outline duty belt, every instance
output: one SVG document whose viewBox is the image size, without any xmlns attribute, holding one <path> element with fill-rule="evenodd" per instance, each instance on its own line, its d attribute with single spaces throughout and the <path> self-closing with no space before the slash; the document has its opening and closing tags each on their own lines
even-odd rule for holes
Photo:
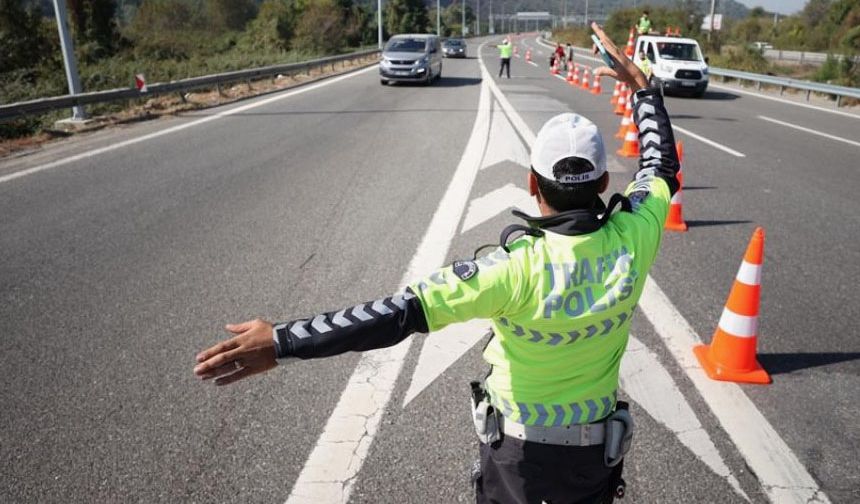
<svg viewBox="0 0 860 504">
<path fill-rule="evenodd" d="M 525 425 L 513 421 L 509 421 L 501 417 L 501 430 L 504 435 L 514 437 L 526 441 L 535 442 L 545 444 L 575 446 L 590 446 L 603 444 L 605 439 L 605 423 L 580 424 L 550 427 Z"/>
</svg>

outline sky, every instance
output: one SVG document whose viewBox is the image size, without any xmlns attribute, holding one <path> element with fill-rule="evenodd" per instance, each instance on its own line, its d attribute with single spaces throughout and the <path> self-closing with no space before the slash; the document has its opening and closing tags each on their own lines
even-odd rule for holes
<svg viewBox="0 0 860 504">
<path fill-rule="evenodd" d="M 741 3 L 751 8 L 758 6 L 764 7 L 766 10 L 783 14 L 792 14 L 802 9 L 806 3 L 806 0 L 737 0 Z"/>
</svg>

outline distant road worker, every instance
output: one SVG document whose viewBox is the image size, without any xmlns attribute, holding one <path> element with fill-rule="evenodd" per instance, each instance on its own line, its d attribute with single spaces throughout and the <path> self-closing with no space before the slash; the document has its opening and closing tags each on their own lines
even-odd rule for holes
<svg viewBox="0 0 860 504">
<path fill-rule="evenodd" d="M 652 25 L 651 21 L 649 17 L 649 11 L 645 10 L 639 20 L 637 27 L 637 33 L 640 35 L 645 35 L 651 32 Z"/>
<path fill-rule="evenodd" d="M 501 78 L 504 70 L 505 72 L 506 70 L 507 78 L 510 79 L 510 63 L 512 55 L 513 49 L 511 41 L 506 37 L 501 44 L 497 45 L 500 52 L 500 61 L 501 59 L 499 74 L 499 78 Z"/>
</svg>

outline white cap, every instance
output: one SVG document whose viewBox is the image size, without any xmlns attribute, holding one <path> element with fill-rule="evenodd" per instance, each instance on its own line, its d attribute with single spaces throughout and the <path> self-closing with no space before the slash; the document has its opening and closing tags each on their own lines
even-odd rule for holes
<svg viewBox="0 0 860 504">
<path fill-rule="evenodd" d="M 606 172 L 606 156 L 602 137 L 596 125 L 584 117 L 574 113 L 563 113 L 552 118 L 545 123 L 539 132 L 531 152 L 531 165 L 536 172 L 547 179 L 563 183 L 582 183 L 596 180 Z M 575 157 L 588 160 L 594 168 L 594 170 L 579 174 L 564 175 L 559 179 L 554 176 L 553 167 L 558 161 L 570 157 Z"/>
</svg>

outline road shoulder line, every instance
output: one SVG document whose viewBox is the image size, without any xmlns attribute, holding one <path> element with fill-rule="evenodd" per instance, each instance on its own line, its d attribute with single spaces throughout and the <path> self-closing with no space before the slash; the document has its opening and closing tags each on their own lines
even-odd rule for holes
<svg viewBox="0 0 860 504">
<path fill-rule="evenodd" d="M 222 112 L 161 130 L 98 148 L 15 172 L 0 177 L 0 184 L 19 178 L 99 155 L 108 152 L 173 133 L 242 112 L 335 83 L 367 72 L 377 67 L 375 64 L 368 67 L 350 72 L 334 77 L 324 79 L 319 82 L 297 87 L 264 99 L 229 109 Z"/>
<path fill-rule="evenodd" d="M 808 128 L 791 123 L 775 119 L 770 117 L 759 115 L 758 118 L 766 121 L 801 131 L 826 138 L 832 139 L 852 145 L 860 147 L 860 142 L 855 141 L 834 135 L 825 133 L 809 128 Z"/>
</svg>

